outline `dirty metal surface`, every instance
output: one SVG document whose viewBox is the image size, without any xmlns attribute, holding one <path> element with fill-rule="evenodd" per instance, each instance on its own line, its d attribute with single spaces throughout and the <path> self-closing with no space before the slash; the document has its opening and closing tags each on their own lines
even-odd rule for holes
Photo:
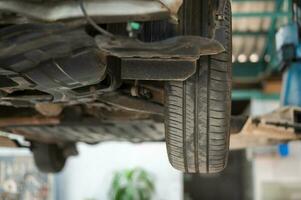
<svg viewBox="0 0 301 200">
<path fill-rule="evenodd" d="M 178 36 L 161 41 L 148 43 L 149 42 L 144 42 L 131 38 L 119 37 L 113 39 L 102 35 L 98 35 L 95 40 L 101 52 L 109 56 L 114 56 L 120 58 L 121 78 L 127 80 L 156 80 L 161 81 L 172 80 L 183 81 L 185 80 L 195 73 L 197 65 L 197 61 L 201 56 L 218 54 L 224 51 L 224 47 L 218 42 L 214 40 L 197 36 Z"/>
<path fill-rule="evenodd" d="M 118 94 L 114 93 L 110 94 L 103 95 L 100 101 L 121 109 L 130 111 L 134 111 L 138 112 L 145 113 L 160 115 L 164 115 L 164 106 L 154 103 L 136 98 Z"/>
<path fill-rule="evenodd" d="M 121 60 L 121 78 L 125 80 L 162 80 L 166 81 L 173 80 L 184 81 L 196 72 L 197 65 L 197 61 L 183 60 L 165 59 L 163 63 L 161 59 L 157 59 L 151 58 L 153 59 L 126 58 Z"/>
<path fill-rule="evenodd" d="M 4 147 L 15 148 L 17 147 L 16 143 L 9 138 L 2 136 L 0 136 L 0 147 Z"/>
<path fill-rule="evenodd" d="M 111 141 L 148 142 L 161 141 L 165 140 L 164 122 L 151 120 L 126 120 L 101 122 L 97 121 L 63 122 L 58 125 L 55 119 L 46 121 L 46 119 L 35 121 L 37 120 L 29 119 L 0 120 L 3 131 L 12 133 L 22 135 L 28 139 L 48 143 L 79 142 L 84 142 L 92 144 L 100 142 Z M 282 108 L 269 114 L 253 118 L 249 118 L 246 122 L 244 118 L 231 120 L 232 125 L 231 129 L 230 148 L 231 150 L 273 145 L 295 140 L 301 140 L 301 135 L 296 131 L 294 126 L 287 126 L 290 124 L 299 124 L 296 117 L 300 110 L 296 108 Z M 240 131 L 241 123 L 245 123 L 243 127 Z M 277 122 L 276 125 L 270 122 Z"/>
<path fill-rule="evenodd" d="M 160 141 L 164 141 L 165 136 L 164 133 L 164 125 L 161 123 L 156 123 L 152 121 L 143 121 L 133 121 L 126 123 L 121 122 L 113 124 L 108 123 L 96 124 L 69 124 L 53 126 L 49 125 L 41 126 L 28 126 L 5 128 L 6 131 L 21 135 L 31 140 L 41 141 L 47 143 L 74 142 L 78 142 L 95 143 L 109 141 L 127 141 L 137 143 L 135 142 Z"/>
<path fill-rule="evenodd" d="M 98 35 L 100 36 L 96 36 L 96 42 L 99 49 L 111 55 L 121 58 L 154 58 L 167 59 L 169 58 L 183 60 L 197 60 L 200 56 L 205 55 L 214 55 L 222 52 L 226 49 L 218 42 L 214 40 L 198 36 L 179 36 L 171 38 L 161 41 L 148 43 L 137 40 L 131 38 L 121 37 L 115 38 L 113 39 L 102 35 Z"/>
<path fill-rule="evenodd" d="M 60 119 L 56 117 L 42 117 L 38 116 L 40 117 L 16 117 L 1 119 L 0 122 L 0 128 L 2 127 L 13 126 L 17 126 L 36 125 L 56 125 L 60 123 Z"/>
<path fill-rule="evenodd" d="M 182 4 L 182 0 L 109 0 L 88 0 L 90 1 L 83 0 L 87 12 L 95 21 L 102 23 L 114 22 L 141 21 L 146 21 L 171 18 L 170 17 L 175 15 Z M 51 2 L 47 1 L 43 2 L 36 2 L 20 0 L 0 0 L 0 11 L 7 11 L 31 18 L 37 20 L 48 22 L 52 22 L 79 19 L 84 18 L 84 14 L 80 8 L 79 1 L 75 0 L 69 1 L 57 1 Z"/>
</svg>

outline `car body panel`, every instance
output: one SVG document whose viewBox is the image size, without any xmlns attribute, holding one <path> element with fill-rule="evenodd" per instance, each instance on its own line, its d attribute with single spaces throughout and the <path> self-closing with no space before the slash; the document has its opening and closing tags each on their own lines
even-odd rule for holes
<svg viewBox="0 0 301 200">
<path fill-rule="evenodd" d="M 84 6 L 89 16 L 93 17 L 96 21 L 101 23 L 118 22 L 124 22 L 132 20 L 143 21 L 170 18 L 176 14 L 182 4 L 182 0 L 94 0 L 84 1 Z M 64 20 L 79 19 L 84 17 L 83 11 L 81 10 L 79 1 L 64 1 L 48 2 L 50 1 L 36 3 L 22 0 L 0 0 L 0 11 L 8 11 L 13 13 L 17 13 L 30 18 L 42 21 L 53 22 Z"/>
</svg>

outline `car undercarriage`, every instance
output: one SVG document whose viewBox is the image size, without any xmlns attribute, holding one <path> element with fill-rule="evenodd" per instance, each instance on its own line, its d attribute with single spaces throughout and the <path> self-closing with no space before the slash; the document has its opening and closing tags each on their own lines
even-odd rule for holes
<svg viewBox="0 0 301 200">
<path fill-rule="evenodd" d="M 181 171 L 201 173 L 213 173 L 221 171 L 225 167 L 229 144 L 231 85 L 231 16 L 230 3 L 226 0 L 209 0 L 204 3 L 191 0 L 110 0 L 54 0 L 50 1 L 36 0 L 0 0 L 0 126 L 2 131 L 23 136 L 29 141 L 38 166 L 43 171 L 58 172 L 64 166 L 43 166 L 45 153 L 50 151 L 59 157 L 77 142 L 85 142 L 91 144 L 105 141 L 118 140 L 138 142 L 167 140 L 167 147 L 172 165 Z M 214 145 L 217 139 L 220 146 L 217 155 Z M 71 153 L 64 153 L 63 163 Z M 176 158 L 172 157 L 179 151 L 183 152 Z M 188 10 L 193 5 L 198 9 Z M 211 140 L 212 150 L 208 147 Z M 180 144 L 173 143 L 181 139 Z M 221 162 L 215 162 L 218 157 Z"/>
</svg>

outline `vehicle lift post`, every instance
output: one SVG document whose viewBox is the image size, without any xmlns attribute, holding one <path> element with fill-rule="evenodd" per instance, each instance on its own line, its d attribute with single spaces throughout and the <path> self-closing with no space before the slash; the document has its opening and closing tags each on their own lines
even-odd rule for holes
<svg viewBox="0 0 301 200">
<path fill-rule="evenodd" d="M 272 113 L 248 119 L 239 133 L 231 135 L 230 148 L 233 149 L 239 149 L 249 147 L 262 146 L 275 144 L 279 144 L 279 152 L 281 156 L 287 156 L 289 153 L 287 142 L 294 140 L 301 140 L 301 60 L 301 35 L 300 22 L 301 16 L 294 16 L 294 21 L 283 27 L 276 33 L 276 48 L 280 67 L 279 69 L 283 74 L 281 98 L 281 107 Z M 301 13 L 300 6 L 295 6 L 294 10 L 299 8 L 299 12 L 294 13 Z"/>
</svg>

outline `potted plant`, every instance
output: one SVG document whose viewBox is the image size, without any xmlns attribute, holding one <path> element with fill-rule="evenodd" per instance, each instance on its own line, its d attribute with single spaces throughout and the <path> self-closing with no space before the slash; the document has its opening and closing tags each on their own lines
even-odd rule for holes
<svg viewBox="0 0 301 200">
<path fill-rule="evenodd" d="M 155 189 L 153 179 L 151 175 L 146 171 L 140 168 L 136 168 L 134 169 L 129 169 L 121 171 L 119 171 L 115 173 L 112 181 L 111 188 L 109 194 L 109 198 L 112 200 L 151 200 L 153 196 Z"/>
</svg>

